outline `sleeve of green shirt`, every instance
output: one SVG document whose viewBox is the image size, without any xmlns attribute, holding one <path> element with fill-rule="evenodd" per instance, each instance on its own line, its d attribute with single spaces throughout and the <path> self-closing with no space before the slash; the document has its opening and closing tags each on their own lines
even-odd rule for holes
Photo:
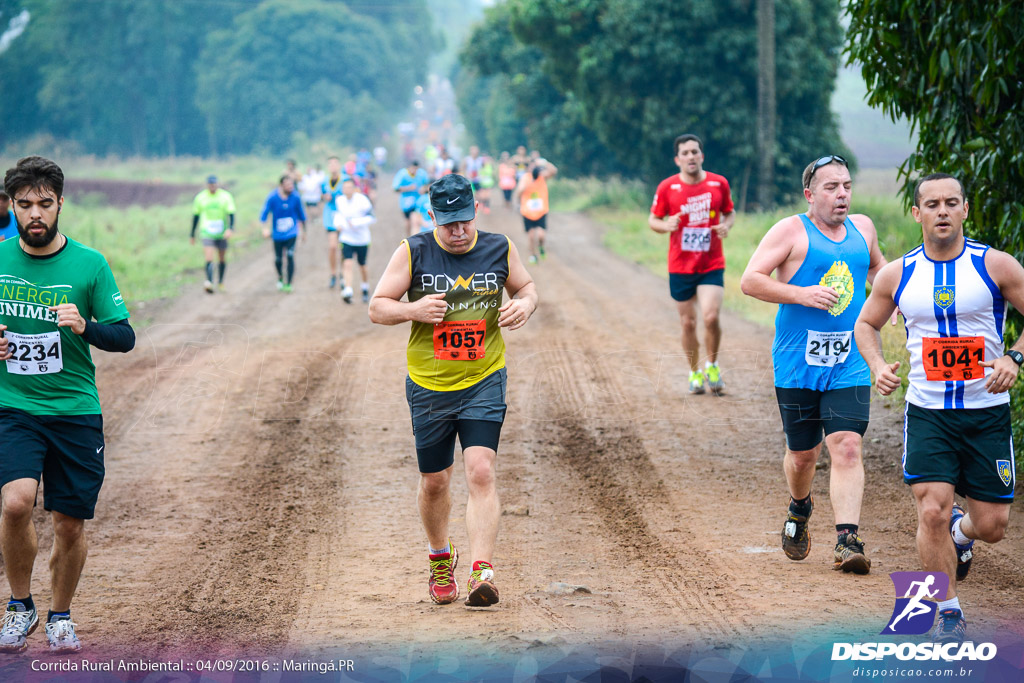
<svg viewBox="0 0 1024 683">
<path fill-rule="evenodd" d="M 96 321 L 103 324 L 109 324 L 129 318 L 129 313 L 109 266 L 104 259 L 97 271 L 92 290 L 92 314 Z"/>
<path fill-rule="evenodd" d="M 226 210 L 228 214 L 233 214 L 236 212 L 236 208 L 233 197 L 230 193 L 226 193 L 227 195 Z"/>
</svg>

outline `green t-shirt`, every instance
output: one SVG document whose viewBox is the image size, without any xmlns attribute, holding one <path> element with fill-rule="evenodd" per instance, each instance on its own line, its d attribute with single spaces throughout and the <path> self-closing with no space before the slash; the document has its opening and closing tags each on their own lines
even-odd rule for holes
<svg viewBox="0 0 1024 683">
<path fill-rule="evenodd" d="M 199 225 L 201 237 L 205 239 L 223 239 L 225 231 L 230 227 L 229 215 L 236 213 L 235 205 L 232 195 L 222 188 L 218 188 L 214 194 L 205 189 L 195 196 L 193 207 L 193 214 L 199 217 Z"/>
<path fill-rule="evenodd" d="M 0 407 L 16 408 L 37 415 L 72 415 L 99 414 L 101 410 L 95 382 L 95 368 L 88 343 L 68 327 L 57 327 L 57 314 L 47 307 L 65 303 L 74 303 L 83 318 L 105 324 L 111 324 L 128 318 L 129 314 L 106 260 L 99 252 L 68 238 L 65 247 L 49 257 L 33 257 L 23 252 L 18 239 L 0 242 L 0 322 L 8 327 L 4 334 L 9 344 L 15 344 L 15 356 L 0 364 Z"/>
</svg>

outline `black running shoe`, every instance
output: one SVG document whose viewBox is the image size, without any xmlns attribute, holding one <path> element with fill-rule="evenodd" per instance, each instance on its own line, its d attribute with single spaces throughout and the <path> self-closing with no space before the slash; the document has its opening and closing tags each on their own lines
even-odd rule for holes
<svg viewBox="0 0 1024 683">
<path fill-rule="evenodd" d="M 782 547 L 787 557 L 793 560 L 801 560 L 806 558 L 810 552 L 811 544 L 808 527 L 808 521 L 813 509 L 813 502 L 806 516 L 794 514 L 791 509 L 787 513 L 787 518 L 782 533 Z"/>
<path fill-rule="evenodd" d="M 965 545 L 956 544 L 954 539 L 954 544 L 956 551 L 957 559 L 956 578 L 958 582 L 963 581 L 969 573 L 973 557 L 973 553 L 974 539 Z M 952 533 L 954 523 L 965 515 L 965 511 L 958 503 L 954 502 L 952 509 L 950 524 L 950 533 Z"/>
<path fill-rule="evenodd" d="M 870 570 L 871 562 L 864 552 L 864 541 L 856 534 L 851 531 L 842 535 L 835 546 L 834 555 L 834 570 L 859 574 L 867 574 Z"/>
</svg>

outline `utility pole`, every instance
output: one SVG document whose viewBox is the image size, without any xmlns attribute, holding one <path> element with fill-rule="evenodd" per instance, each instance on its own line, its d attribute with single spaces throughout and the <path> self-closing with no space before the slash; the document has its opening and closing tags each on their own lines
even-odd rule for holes
<svg viewBox="0 0 1024 683">
<path fill-rule="evenodd" d="M 773 207 L 776 109 L 775 78 L 775 13 L 774 0 L 757 0 L 758 51 L 758 125 L 757 129 L 758 175 L 757 201 L 761 210 L 767 210 Z"/>
</svg>

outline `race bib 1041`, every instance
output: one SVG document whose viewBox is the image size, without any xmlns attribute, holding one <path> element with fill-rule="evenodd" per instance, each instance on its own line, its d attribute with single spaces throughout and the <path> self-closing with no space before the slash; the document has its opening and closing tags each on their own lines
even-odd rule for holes
<svg viewBox="0 0 1024 683">
<path fill-rule="evenodd" d="M 60 333 L 56 331 L 42 334 L 26 335 L 6 331 L 4 335 L 8 342 L 8 347 L 13 356 L 6 361 L 8 372 L 12 374 L 27 375 L 52 374 L 60 372 L 63 367 L 63 360 Z"/>
<path fill-rule="evenodd" d="M 832 367 L 839 363 L 844 363 L 850 352 L 852 340 L 852 331 L 832 331 L 824 332 L 808 330 L 807 341 L 805 351 L 805 362 L 809 365 L 819 367 Z"/>
<path fill-rule="evenodd" d="M 984 359 L 984 336 L 968 337 L 922 338 L 922 361 L 927 381 L 963 381 L 982 378 L 986 375 L 980 364 Z"/>
</svg>

